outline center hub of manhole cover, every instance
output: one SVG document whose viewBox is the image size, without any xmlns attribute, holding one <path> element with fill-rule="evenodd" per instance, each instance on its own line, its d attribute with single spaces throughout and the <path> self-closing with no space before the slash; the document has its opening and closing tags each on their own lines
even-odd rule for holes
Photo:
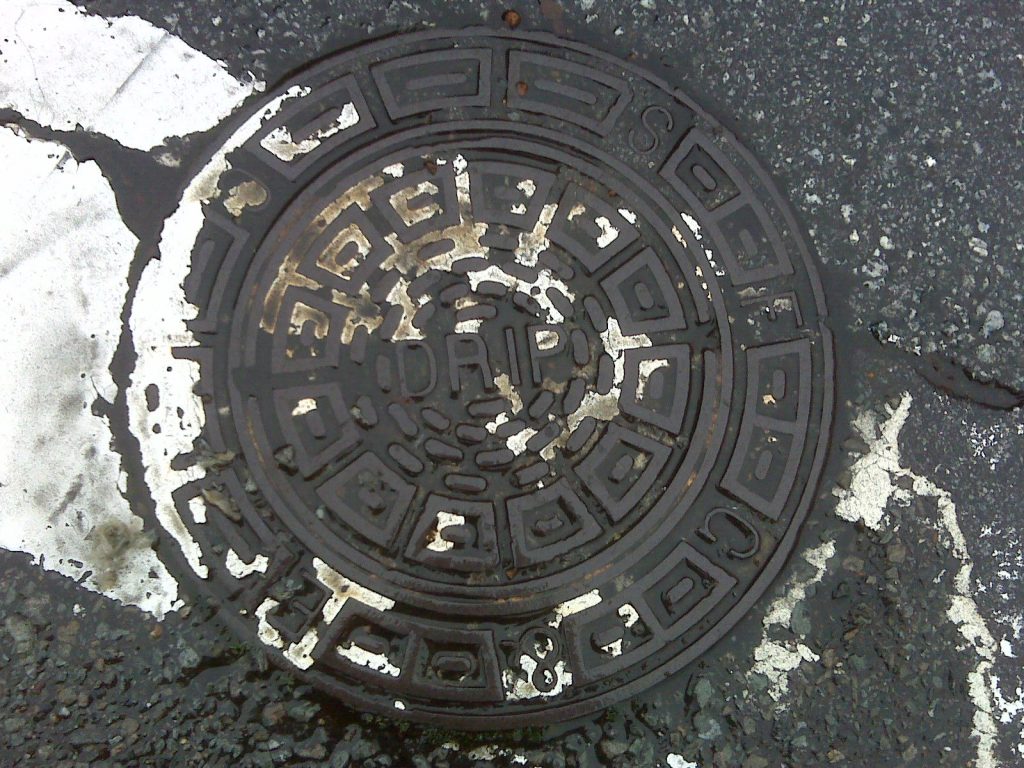
<svg viewBox="0 0 1024 768">
<path fill-rule="evenodd" d="M 229 620 L 278 659 L 357 707 L 461 727 L 492 728 L 543 722 L 589 712 L 637 691 L 691 661 L 729 628 L 780 568 L 813 495 L 832 409 L 832 354 L 820 288 L 798 228 L 769 180 L 734 139 L 688 98 L 631 65 L 553 38 L 476 31 L 402 36 L 329 58 L 239 117 L 186 189 L 137 288 L 130 323 L 138 359 L 128 401 L 155 518 L 168 534 L 167 555 L 221 603 Z"/>
</svg>

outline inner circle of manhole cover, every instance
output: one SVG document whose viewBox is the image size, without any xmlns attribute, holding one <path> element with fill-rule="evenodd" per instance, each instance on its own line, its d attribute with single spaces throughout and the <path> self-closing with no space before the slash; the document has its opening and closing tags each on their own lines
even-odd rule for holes
<svg viewBox="0 0 1024 768">
<path fill-rule="evenodd" d="M 638 691 L 691 661 L 725 633 L 780 569 L 815 490 L 832 410 L 832 352 L 820 286 L 791 212 L 747 152 L 694 102 L 643 71 L 584 47 L 542 36 L 467 30 L 396 37 L 326 59 L 237 118 L 187 188 L 160 236 L 160 258 L 145 266 L 129 323 L 137 358 L 127 402 L 154 514 L 182 571 L 220 602 L 228 620 L 278 660 L 356 707 L 464 728 L 512 727 L 581 715 Z"/>
</svg>

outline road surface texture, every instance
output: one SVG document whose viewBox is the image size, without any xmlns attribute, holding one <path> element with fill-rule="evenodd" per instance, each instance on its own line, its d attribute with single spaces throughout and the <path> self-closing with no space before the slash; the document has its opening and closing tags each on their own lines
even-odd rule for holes
<svg viewBox="0 0 1024 768">
<path fill-rule="evenodd" d="M 873 4 L 603 2 L 599 0 L 320 2 L 196 3 L 174 0 L 9 0 L 0 9 L 0 142 L 7 169 L 0 181 L 0 313 L 8 330 L 0 345 L 5 403 L 0 409 L 0 723 L 0 764 L 9 765 L 332 766 L 336 768 L 535 766 L 623 767 L 932 766 L 1024 766 L 1024 417 L 1024 148 L 1024 21 L 1012 6 L 996 3 Z M 168 534 L 138 510 L 138 500 L 165 481 L 124 458 L 163 444 L 143 419 L 161 406 L 136 383 L 161 371 L 137 340 L 169 318 L 149 303 L 148 285 L 181 283 L 165 254 L 181 192 L 225 138 L 220 128 L 326 55 L 396 33 L 471 28 L 562 37 L 641 67 L 692 97 L 745 144 L 790 204 L 821 279 L 835 351 L 834 416 L 825 464 L 797 540 L 768 589 L 723 637 L 679 671 L 604 709 L 564 723 L 528 723 L 514 731 L 462 730 L 357 713 L 270 660 L 267 636 L 237 634 L 218 613 L 218 604 L 166 557 Z M 238 181 L 230 194 L 240 207 L 261 205 Z M 204 467 L 231 460 L 212 451 Z"/>
</svg>

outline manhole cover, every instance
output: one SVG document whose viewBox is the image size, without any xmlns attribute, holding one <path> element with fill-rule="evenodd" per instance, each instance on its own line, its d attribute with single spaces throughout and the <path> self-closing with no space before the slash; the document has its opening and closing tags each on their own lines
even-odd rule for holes
<svg viewBox="0 0 1024 768">
<path fill-rule="evenodd" d="M 722 635 L 762 592 L 787 555 L 820 471 L 832 406 L 832 353 L 819 281 L 789 210 L 748 152 L 691 100 L 643 71 L 579 45 L 538 35 L 469 31 L 399 36 L 330 58 L 296 78 L 239 118 L 185 191 L 138 286 L 130 321 L 137 360 L 129 397 L 130 419 L 156 518 L 170 536 L 170 553 L 244 635 L 260 641 L 274 658 L 356 707 L 463 728 L 511 727 L 582 715 L 638 691 L 691 661 Z"/>
</svg>

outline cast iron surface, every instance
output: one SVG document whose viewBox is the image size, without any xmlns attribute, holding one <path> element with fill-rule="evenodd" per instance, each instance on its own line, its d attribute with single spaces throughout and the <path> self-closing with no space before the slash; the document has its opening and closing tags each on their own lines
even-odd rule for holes
<svg viewBox="0 0 1024 768">
<path fill-rule="evenodd" d="M 208 579 L 178 569 L 221 602 L 224 616 L 246 637 L 259 637 L 277 661 L 359 709 L 468 729 L 520 726 L 579 716 L 631 695 L 696 659 L 751 606 L 783 564 L 812 497 L 823 460 L 833 405 L 833 360 L 824 299 L 808 249 L 786 203 L 747 151 L 690 98 L 635 67 L 586 47 L 542 35 L 472 31 L 397 36 L 327 58 L 236 118 L 223 136 L 275 103 L 283 108 L 229 156 L 222 190 L 246 190 L 252 204 L 232 213 L 228 193 L 206 206 L 185 292 L 200 311 L 190 328 L 199 344 L 177 352 L 197 361 L 206 415 L 204 450 L 238 457 L 175 495 L 179 513 L 203 551 Z M 242 564 L 266 560 L 263 569 L 229 568 L 228 547 Z M 175 459 L 178 467 L 205 460 L 199 452 Z M 205 522 L 194 522 L 196 501 L 207 508 Z"/>
</svg>

